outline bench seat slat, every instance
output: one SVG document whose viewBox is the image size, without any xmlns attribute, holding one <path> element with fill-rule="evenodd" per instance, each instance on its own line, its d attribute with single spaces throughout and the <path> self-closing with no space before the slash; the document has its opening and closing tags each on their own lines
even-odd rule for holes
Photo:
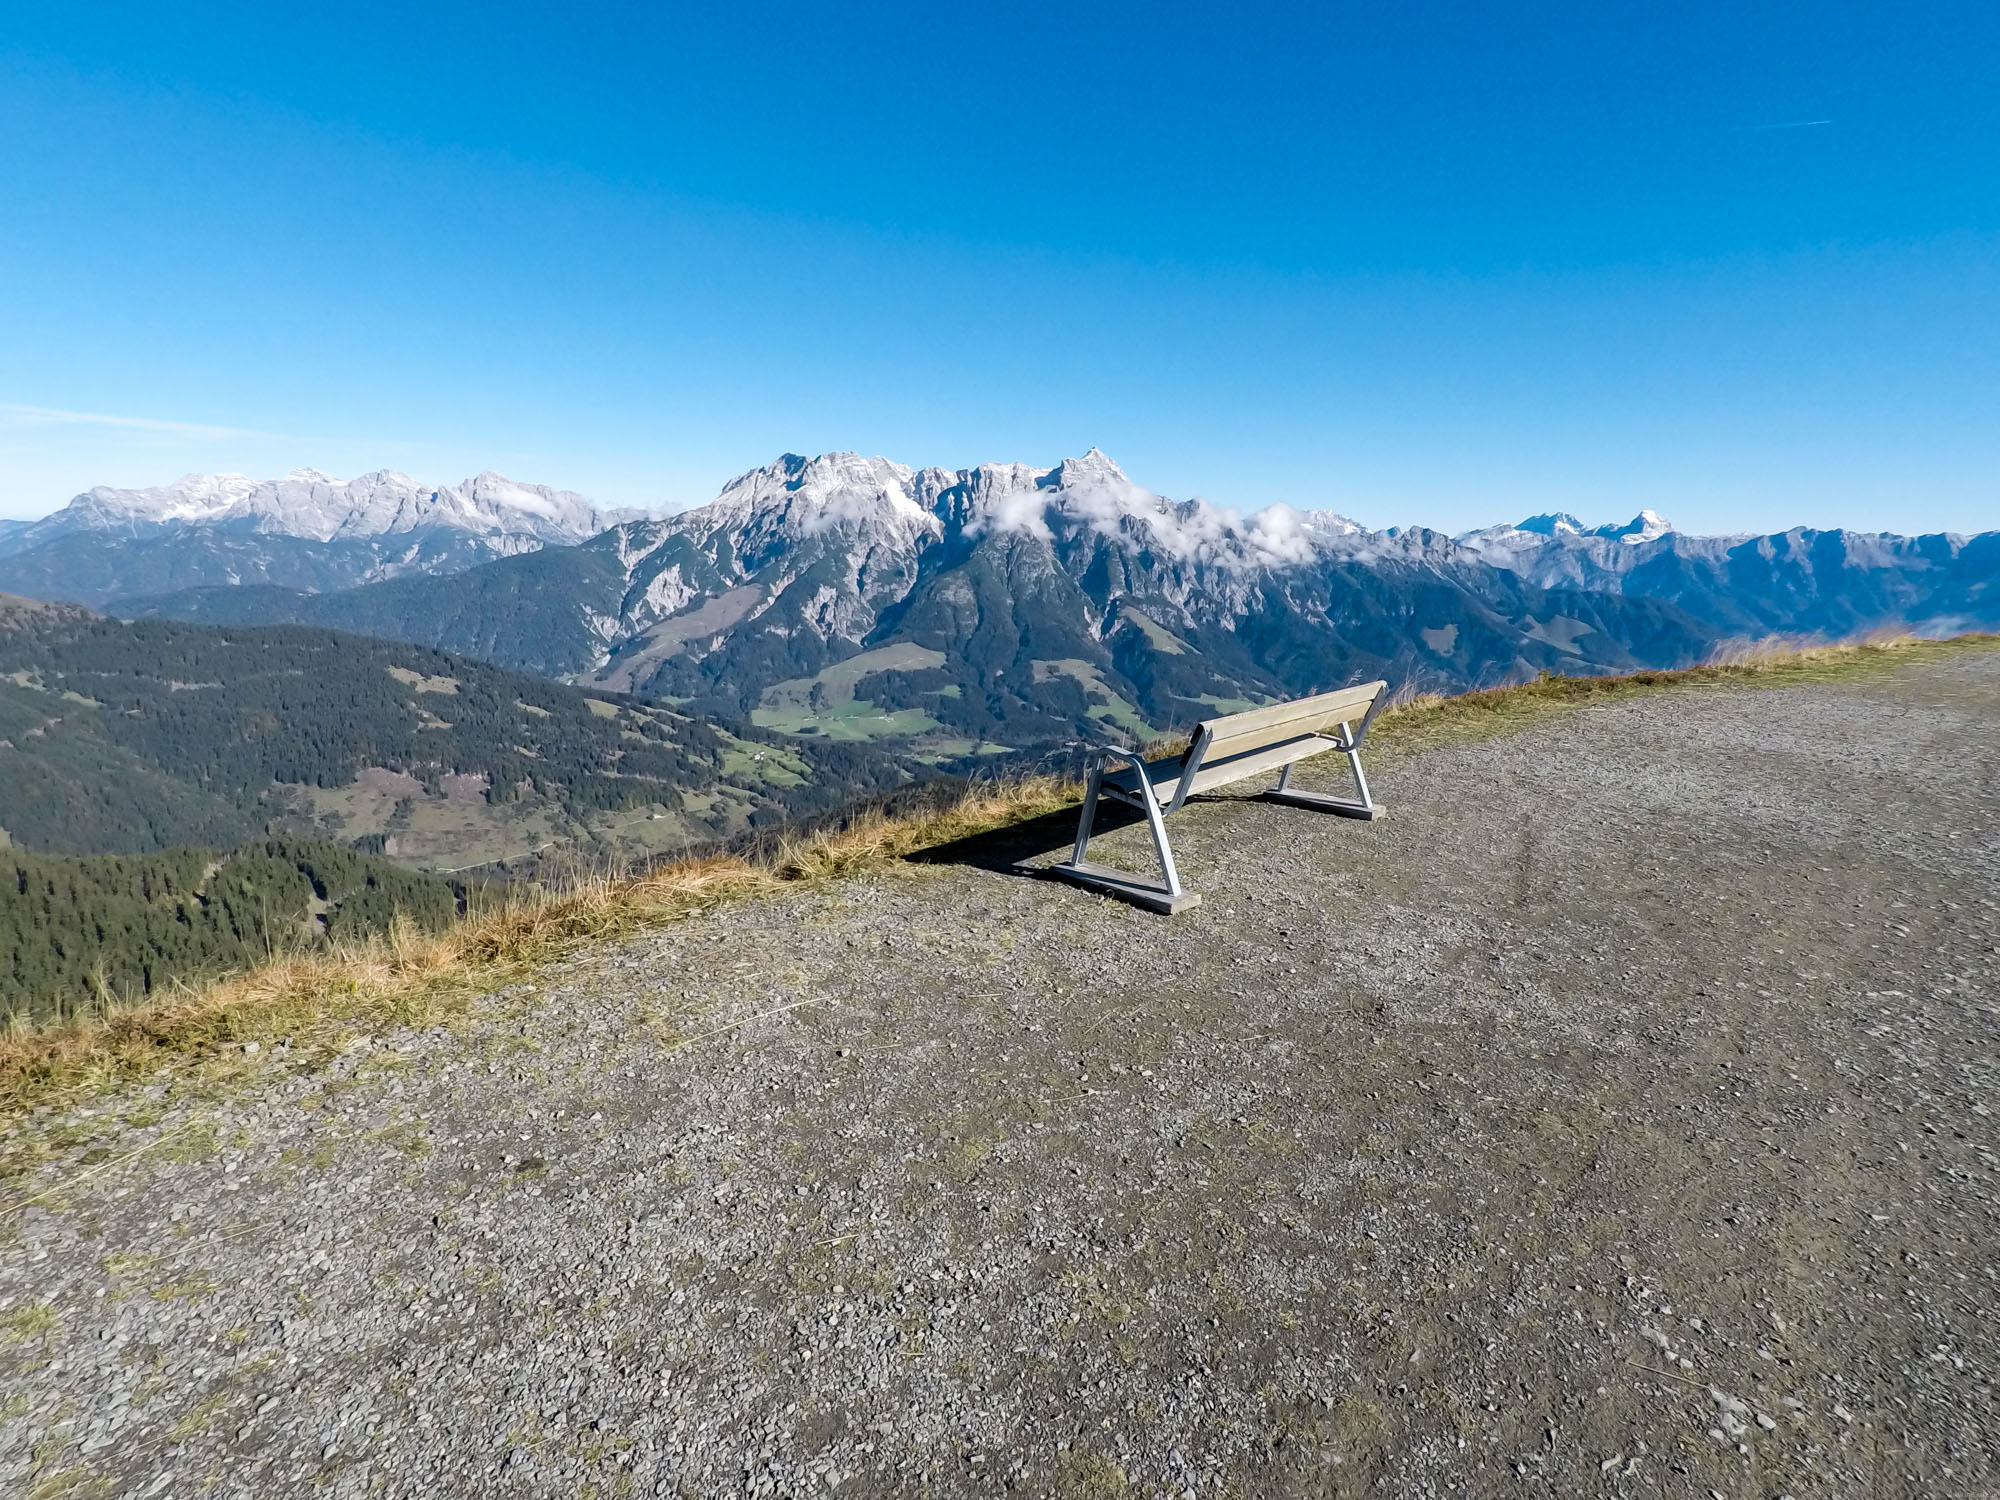
<svg viewBox="0 0 2000 1500">
<path fill-rule="evenodd" d="M 1220 762 L 1233 762 L 1269 746 L 1292 743 L 1305 738 L 1322 737 L 1332 746 L 1337 738 L 1339 724 L 1349 720 L 1317 714 L 1307 719 L 1269 725 L 1244 732 L 1227 729 L 1215 731 L 1206 747 L 1201 765 L 1205 767 Z M 1351 718 L 1360 719 L 1360 712 L 1354 712 Z"/>
<path fill-rule="evenodd" d="M 1338 747 L 1333 737 L 1310 734 L 1217 761 L 1206 760 L 1197 770 L 1188 793 L 1192 795 L 1266 772 Z M 1177 757 L 1149 763 L 1147 769 L 1154 786 L 1154 794 L 1162 805 L 1169 804 L 1178 792 L 1182 760 Z M 1129 799 L 1138 798 L 1137 780 L 1131 766 L 1105 775 L 1103 786 Z"/>
<path fill-rule="evenodd" d="M 1327 726 L 1362 717 L 1388 685 L 1383 681 L 1377 681 L 1348 688 L 1203 721 L 1201 727 L 1209 730 L 1213 739 L 1219 741 L 1255 734 L 1276 726 L 1298 723 L 1298 732 L 1306 732 L 1317 727 L 1311 720 Z"/>
<path fill-rule="evenodd" d="M 1197 769 L 1189 788 L 1190 795 L 1258 775 L 1338 747 L 1337 741 L 1330 736 L 1308 734 L 1286 741 L 1217 761 L 1206 760 Z"/>
</svg>

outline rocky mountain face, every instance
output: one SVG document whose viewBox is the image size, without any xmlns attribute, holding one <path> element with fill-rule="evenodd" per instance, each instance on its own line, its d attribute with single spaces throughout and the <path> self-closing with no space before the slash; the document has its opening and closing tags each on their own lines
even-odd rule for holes
<svg viewBox="0 0 2000 1500">
<path fill-rule="evenodd" d="M 796 735 L 895 739 L 938 762 L 965 763 L 994 752 L 1089 738 L 1142 736 L 1255 701 L 1385 675 L 1405 693 L 1500 684 L 1545 671 L 1597 672 L 1692 664 L 1727 639 L 1795 632 L 1840 636 L 1886 624 L 1938 632 L 2000 622 L 2000 536 L 1904 538 L 1799 530 L 1767 537 L 1687 538 L 1649 511 L 1625 525 L 1590 528 L 1559 514 L 1455 538 L 1423 529 L 1371 532 L 1340 516 L 1277 505 L 1251 516 L 1151 494 L 1096 450 L 1047 469 L 1015 464 L 924 470 L 856 455 L 790 456 L 734 480 L 713 504 L 675 516 L 623 524 L 581 543 L 500 559 L 442 581 L 402 579 L 312 596 L 275 589 L 199 590 L 121 607 L 199 619 L 302 621 L 406 639 L 635 694 L 743 714 Z"/>
<path fill-rule="evenodd" d="M 39 523 L 0 524 L 0 590 L 96 605 L 118 596 L 206 586 L 265 585 L 324 592 L 406 574 L 442 575 L 545 546 L 573 545 L 636 513 L 599 511 L 579 495 L 483 473 L 454 486 L 432 487 L 387 470 L 343 482 L 306 468 L 279 479 L 253 480 L 241 475 L 190 475 L 170 485 L 134 490 L 95 487 Z"/>
</svg>

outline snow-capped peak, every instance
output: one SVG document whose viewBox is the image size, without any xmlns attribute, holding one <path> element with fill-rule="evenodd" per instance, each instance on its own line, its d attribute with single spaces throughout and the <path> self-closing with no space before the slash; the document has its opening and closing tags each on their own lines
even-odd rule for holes
<svg viewBox="0 0 2000 1500">
<path fill-rule="evenodd" d="M 1672 525 L 1652 509 L 1642 509 L 1638 515 L 1623 525 L 1608 525 L 1597 528 L 1592 534 L 1633 544 L 1654 540 L 1672 531 Z"/>
<path fill-rule="evenodd" d="M 1136 488 L 1118 465 L 1094 445 L 1080 458 L 1064 458 L 1056 468 L 1043 476 L 1040 482 L 1046 488 L 1083 489 L 1095 486 L 1108 486 L 1132 490 Z"/>
<path fill-rule="evenodd" d="M 1601 539 L 1636 544 L 1654 540 L 1673 531 L 1672 525 L 1657 513 L 1647 508 L 1627 523 L 1587 527 L 1569 512 L 1553 512 L 1532 516 L 1512 526 L 1502 524 L 1458 535 L 1456 542 L 1482 554 L 1499 554 L 1540 549 L 1552 543 Z"/>
<path fill-rule="evenodd" d="M 970 469 L 912 468 L 889 460 L 836 451 L 813 458 L 790 454 L 728 482 L 715 502 L 664 521 L 644 534 L 643 549 L 673 534 L 726 540 L 735 567 L 753 569 L 797 542 L 836 530 L 862 571 L 878 570 L 881 559 L 894 554 L 906 561 L 953 534 L 971 540 L 1014 532 L 1057 544 L 1098 536 L 1131 553 L 1150 552 L 1164 559 L 1232 568 L 1276 567 L 1302 563 L 1363 533 L 1355 523 L 1330 512 L 1300 511 L 1279 503 L 1248 517 L 1198 499 L 1176 503 L 1137 485 L 1101 449 L 1045 467 L 1022 463 L 986 463 Z"/>
<path fill-rule="evenodd" d="M 531 544 L 567 544 L 583 540 L 619 519 L 599 512 L 582 495 L 514 481 L 488 470 L 455 486 L 433 487 L 391 470 L 378 470 L 343 481 L 312 468 L 299 468 L 278 479 L 254 480 L 239 474 L 188 475 L 168 485 L 139 489 L 93 488 L 36 527 L 51 533 L 72 530 L 122 530 L 171 525 L 239 523 L 260 532 L 326 541 L 397 534 L 434 526 Z"/>
<path fill-rule="evenodd" d="M 1049 541 L 1056 526 L 1085 527 L 1113 536 L 1130 524 L 1154 521 L 1172 509 L 1171 503 L 1132 483 L 1115 463 L 1094 447 L 1081 458 L 1066 458 L 1046 471 L 1022 464 L 986 464 L 957 475 L 960 497 L 956 510 L 968 536 L 1017 530 Z"/>
<path fill-rule="evenodd" d="M 832 528 L 863 526 L 879 521 L 900 532 L 934 529 L 935 520 L 916 496 L 916 472 L 904 464 L 850 452 L 834 452 L 811 458 L 790 454 L 730 481 L 716 501 L 687 516 L 701 526 L 717 523 L 813 535 Z"/>
</svg>

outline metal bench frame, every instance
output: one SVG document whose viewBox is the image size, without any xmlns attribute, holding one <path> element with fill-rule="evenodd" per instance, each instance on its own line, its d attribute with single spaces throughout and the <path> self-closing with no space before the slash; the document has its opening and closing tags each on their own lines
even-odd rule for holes
<svg viewBox="0 0 2000 1500">
<path fill-rule="evenodd" d="M 1382 811 L 1372 798 L 1358 753 L 1368 727 L 1384 701 L 1387 682 L 1376 682 L 1201 722 L 1183 756 L 1147 763 L 1137 751 L 1104 746 L 1092 761 L 1071 859 L 1048 868 L 1050 874 L 1161 913 L 1171 914 L 1199 904 L 1201 897 L 1182 888 L 1163 819 L 1180 808 L 1189 796 L 1279 769 L 1277 785 L 1261 794 L 1267 800 L 1359 819 L 1374 819 Z M 1138 807 L 1145 814 L 1163 876 L 1158 884 L 1086 859 L 1101 795 Z M 1356 794 L 1351 798 L 1291 789 L 1292 770 L 1299 760 L 1330 751 L 1344 753 L 1352 773 Z M 1110 762 L 1126 761 L 1126 769 L 1111 772 Z"/>
</svg>

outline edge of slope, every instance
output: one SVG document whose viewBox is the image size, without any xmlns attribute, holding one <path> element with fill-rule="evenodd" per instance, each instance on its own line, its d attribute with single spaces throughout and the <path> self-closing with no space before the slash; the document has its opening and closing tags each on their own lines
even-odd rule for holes
<svg viewBox="0 0 2000 1500">
<path fill-rule="evenodd" d="M 222 1087 L 274 1065 L 309 1070 L 367 1036 L 396 1028 L 449 1025 L 481 997 L 527 980 L 542 968 L 603 941 L 801 884 L 857 874 L 1075 805 L 1080 789 L 1071 781 L 1042 778 L 973 785 L 947 804 L 868 804 L 815 828 L 795 829 L 753 855 L 716 855 L 677 861 L 635 879 L 592 878 L 562 890 L 532 890 L 429 936 L 400 924 L 388 934 L 320 953 L 285 955 L 170 1002 L 73 1019 L 60 1026 L 16 1030 L 0 1039 L 0 1123 L 12 1124 L 162 1073 L 175 1086 Z M 1678 688 L 1779 687 L 1860 677 L 1973 651 L 2000 649 L 2000 634 L 1975 634 L 1940 640 L 1895 637 L 1841 646 L 1766 645 L 1705 666 L 1610 677 L 1543 677 L 1526 684 L 1444 698 L 1419 698 L 1383 712 L 1369 740 L 1378 756 L 1397 758 L 1513 732 L 1612 698 Z M 62 1147 L 35 1139 L 41 1132 L 11 1130 L 0 1177 L 18 1175 Z"/>
</svg>

